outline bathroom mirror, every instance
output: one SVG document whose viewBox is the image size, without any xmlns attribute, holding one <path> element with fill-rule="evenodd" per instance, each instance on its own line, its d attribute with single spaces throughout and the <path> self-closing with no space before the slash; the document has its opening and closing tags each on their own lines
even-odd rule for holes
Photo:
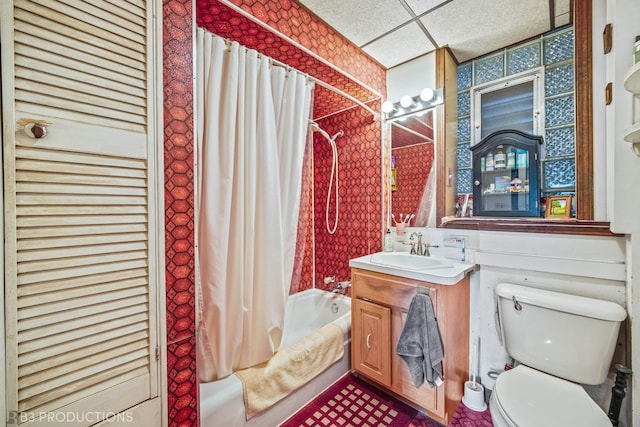
<svg viewBox="0 0 640 427">
<path fill-rule="evenodd" d="M 396 118 L 387 121 L 387 131 L 391 141 L 390 163 L 391 169 L 390 225 L 394 226 L 404 219 L 407 226 L 435 226 L 435 155 L 435 109 L 431 108 Z M 412 215 L 416 215 L 409 221 L 405 220 Z"/>
</svg>

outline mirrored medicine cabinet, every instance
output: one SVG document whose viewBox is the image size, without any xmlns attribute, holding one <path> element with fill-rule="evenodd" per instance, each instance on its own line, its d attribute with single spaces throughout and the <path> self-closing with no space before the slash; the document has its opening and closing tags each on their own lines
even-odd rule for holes
<svg viewBox="0 0 640 427">
<path fill-rule="evenodd" d="M 406 226 L 435 226 L 436 181 L 435 162 L 436 110 L 431 108 L 387 120 L 386 127 L 387 137 L 390 141 L 390 191 L 389 225 L 394 226 L 403 221 Z"/>
</svg>

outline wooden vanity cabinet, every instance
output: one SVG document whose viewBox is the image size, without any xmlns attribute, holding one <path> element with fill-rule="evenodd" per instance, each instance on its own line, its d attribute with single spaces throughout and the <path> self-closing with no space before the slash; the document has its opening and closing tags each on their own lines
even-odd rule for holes
<svg viewBox="0 0 640 427">
<path fill-rule="evenodd" d="M 464 382 L 468 380 L 469 352 L 469 277 L 465 277 L 455 285 L 440 285 L 361 269 L 352 268 L 352 370 L 411 404 L 425 410 L 429 416 L 443 424 L 447 425 L 463 395 Z M 433 304 L 444 346 L 443 385 L 432 389 L 426 382 L 417 389 L 413 384 L 406 363 L 394 352 L 400 336 L 412 298 L 419 291 L 428 291 Z"/>
</svg>

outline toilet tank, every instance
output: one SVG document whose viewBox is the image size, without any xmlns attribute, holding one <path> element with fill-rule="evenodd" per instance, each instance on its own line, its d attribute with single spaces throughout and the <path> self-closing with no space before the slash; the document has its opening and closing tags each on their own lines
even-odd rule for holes
<svg viewBox="0 0 640 427">
<path fill-rule="evenodd" d="M 619 305 L 612 302 L 505 283 L 499 283 L 495 290 L 498 297 L 498 306 L 503 342 L 509 355 L 519 362 L 530 367 L 574 382 L 593 385 L 602 383 L 606 379 L 616 345 L 620 324 L 626 317 L 626 311 Z"/>
</svg>

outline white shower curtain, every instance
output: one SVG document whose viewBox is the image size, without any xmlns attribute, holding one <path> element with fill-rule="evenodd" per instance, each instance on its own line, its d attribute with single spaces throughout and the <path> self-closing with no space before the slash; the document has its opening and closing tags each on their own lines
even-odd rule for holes
<svg viewBox="0 0 640 427">
<path fill-rule="evenodd" d="M 269 59 L 234 42 L 228 44 L 222 39 L 202 29 L 197 29 L 196 41 L 197 153 L 197 248 L 199 305 L 198 348 L 198 368 L 200 381 L 210 381 L 227 376 L 233 372 L 268 360 L 279 347 L 284 317 L 284 309 L 292 276 L 300 198 L 301 177 L 313 84 L 301 73 L 270 65 Z"/>
</svg>

